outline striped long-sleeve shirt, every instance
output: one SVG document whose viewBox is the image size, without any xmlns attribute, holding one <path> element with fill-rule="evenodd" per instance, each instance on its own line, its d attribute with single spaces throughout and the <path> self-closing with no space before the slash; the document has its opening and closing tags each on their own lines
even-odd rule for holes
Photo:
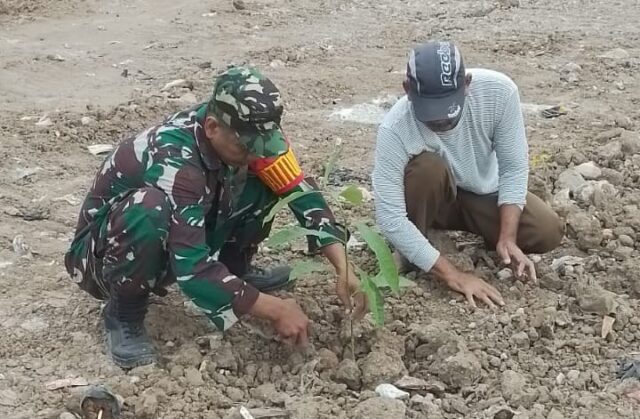
<svg viewBox="0 0 640 419">
<path fill-rule="evenodd" d="M 517 204 L 522 208 L 525 203 L 528 179 L 528 149 L 518 89 L 514 82 L 504 74 L 484 69 L 467 69 L 472 77 L 461 120 L 453 130 L 436 134 L 415 118 L 411 104 L 406 96 L 400 99 L 384 118 L 379 128 L 376 145 L 374 168 L 372 176 L 377 222 L 382 232 L 392 245 L 411 262 L 425 271 L 429 271 L 438 259 L 439 253 L 407 217 L 404 189 L 404 179 L 405 167 L 411 158 L 425 151 L 436 152 L 448 163 L 458 188 L 478 194 L 498 193 L 498 205 Z"/>
</svg>

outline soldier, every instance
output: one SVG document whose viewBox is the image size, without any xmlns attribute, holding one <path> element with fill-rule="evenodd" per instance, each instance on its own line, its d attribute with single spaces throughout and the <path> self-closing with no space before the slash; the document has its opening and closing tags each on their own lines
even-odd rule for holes
<svg viewBox="0 0 640 419">
<path fill-rule="evenodd" d="M 253 67 L 232 67 L 218 77 L 211 100 L 170 117 L 162 123 L 122 142 L 103 163 L 82 206 L 74 239 L 64 259 L 67 271 L 80 287 L 96 298 L 107 301 L 103 313 L 108 349 L 115 363 L 125 369 L 154 362 L 155 354 L 144 325 L 150 291 L 164 297 L 168 285 L 177 281 L 180 290 L 198 306 L 219 329 L 226 330 L 241 316 L 250 315 L 269 320 L 282 338 L 291 343 L 305 345 L 308 339 L 308 319 L 293 299 L 280 299 L 265 293 L 290 285 L 290 269 L 287 265 L 261 270 L 251 264 L 260 242 L 268 236 L 272 223 L 262 224 L 266 215 L 279 199 L 297 191 L 316 191 L 294 200 L 288 205 L 301 225 L 325 234 L 308 238 L 311 251 L 320 251 L 336 269 L 338 297 L 357 316 L 364 314 L 366 303 L 351 267 L 346 264 L 343 247 L 337 238 L 345 238 L 348 233 L 337 223 L 313 180 L 305 177 L 280 126 L 283 107 L 279 91 L 271 81 Z"/>
</svg>

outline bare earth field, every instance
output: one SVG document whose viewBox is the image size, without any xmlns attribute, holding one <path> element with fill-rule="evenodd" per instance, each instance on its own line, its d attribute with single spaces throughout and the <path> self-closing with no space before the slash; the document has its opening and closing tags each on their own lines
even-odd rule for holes
<svg viewBox="0 0 640 419">
<path fill-rule="evenodd" d="M 228 0 L 103 0 L 0 0 L 0 419 L 66 419 L 76 407 L 78 388 L 46 389 L 48 382 L 71 377 L 106 386 L 124 399 L 123 418 L 241 418 L 238 408 L 245 405 L 258 418 L 497 418 L 640 418 L 640 380 L 616 378 L 619 361 L 640 356 L 640 186 L 640 85 L 640 3 L 636 0 L 501 1 L 359 0 L 247 0 L 237 8 Z M 560 249 L 536 258 L 540 284 L 522 284 L 509 276 L 477 237 L 453 232 L 438 239 L 458 265 L 484 276 L 501 291 L 508 305 L 495 313 L 483 307 L 475 310 L 427 276 L 412 277 L 418 286 L 407 289 L 400 298 L 388 297 L 386 327 L 376 331 L 367 321 L 357 327 L 355 362 L 349 356 L 348 334 L 329 271 L 302 277 L 294 293 L 313 322 L 313 346 L 305 354 L 283 346 L 242 323 L 223 335 L 184 302 L 176 289 L 152 304 L 148 325 L 163 362 L 125 372 L 114 366 L 105 354 L 99 305 L 68 279 L 61 259 L 72 236 L 80 204 L 102 158 L 88 153 L 88 145 L 113 144 L 177 110 L 208 97 L 216 74 L 230 63 L 258 64 L 282 89 L 287 107 L 284 126 L 307 173 L 319 175 L 338 136 L 346 146 L 332 186 L 355 182 L 369 188 L 376 128 L 374 99 L 399 96 L 408 48 L 430 38 L 451 38 L 460 45 L 468 67 L 486 67 L 506 72 L 519 85 L 531 148 L 531 187 L 567 219 L 567 235 Z M 379 382 L 392 383 L 404 375 L 419 379 L 404 401 L 381 399 L 373 390 Z M 282 252 L 262 252 L 260 262 L 304 259 L 301 245 Z M 567 114 L 545 119 L 540 110 L 562 104 Z M 604 318 L 614 318 L 613 330 L 601 337 Z M 372 204 L 351 214 L 372 219 Z M 186 87 L 162 88 L 175 79 L 187 79 Z M 353 251 L 362 262 L 372 258 L 362 250 Z"/>
</svg>

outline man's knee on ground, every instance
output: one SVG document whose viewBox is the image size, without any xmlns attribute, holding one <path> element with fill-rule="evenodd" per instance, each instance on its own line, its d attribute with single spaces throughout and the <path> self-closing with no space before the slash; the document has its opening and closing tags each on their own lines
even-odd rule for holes
<svg viewBox="0 0 640 419">
<path fill-rule="evenodd" d="M 539 219 L 532 233 L 533 237 L 531 237 L 527 240 L 528 248 L 522 249 L 529 253 L 544 254 L 555 249 L 560 245 L 565 234 L 565 225 L 561 218 L 550 209 L 550 214 Z"/>
</svg>

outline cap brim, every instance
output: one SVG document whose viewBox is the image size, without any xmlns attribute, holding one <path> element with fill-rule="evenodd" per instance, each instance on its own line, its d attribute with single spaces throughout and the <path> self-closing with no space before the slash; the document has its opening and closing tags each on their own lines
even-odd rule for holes
<svg viewBox="0 0 640 419">
<path fill-rule="evenodd" d="M 243 133 L 239 134 L 239 141 L 246 146 L 250 152 L 260 158 L 268 158 L 277 157 L 288 152 L 289 146 L 282 132 L 278 127 L 267 131 L 257 131 L 250 133 Z"/>
<path fill-rule="evenodd" d="M 414 93 L 410 94 L 410 98 L 412 103 L 416 118 L 422 122 L 431 122 L 441 120 L 455 119 L 463 110 L 465 98 L 464 88 L 461 88 L 448 96 L 435 98 L 420 96 Z"/>
</svg>

